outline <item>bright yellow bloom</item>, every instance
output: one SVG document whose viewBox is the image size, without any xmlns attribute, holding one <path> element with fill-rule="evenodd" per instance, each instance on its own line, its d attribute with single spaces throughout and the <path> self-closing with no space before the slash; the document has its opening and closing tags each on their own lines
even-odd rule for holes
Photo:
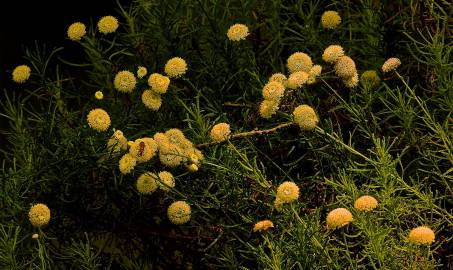
<svg viewBox="0 0 453 270">
<path fill-rule="evenodd" d="M 317 125 L 319 121 L 317 116 L 313 108 L 308 105 L 301 105 L 297 107 L 296 107 L 294 111 L 293 112 L 294 120 L 299 126 L 302 130 L 313 130 Z"/>
<path fill-rule="evenodd" d="M 131 172 L 134 168 L 136 166 L 137 162 L 136 158 L 129 153 L 127 153 L 120 159 L 119 164 L 119 168 L 122 174 L 127 174 Z"/>
<path fill-rule="evenodd" d="M 118 91 L 126 93 L 130 93 L 131 92 L 135 89 L 136 85 L 136 79 L 133 73 L 129 71 L 125 70 L 124 70 L 117 73 L 114 79 L 114 86 Z"/>
<path fill-rule="evenodd" d="M 173 176 L 170 172 L 166 171 L 161 171 L 163 172 L 159 172 L 158 177 L 159 177 L 159 181 L 158 183 L 160 188 L 165 191 L 169 191 L 170 189 L 175 187 L 175 181 Z"/>
<path fill-rule="evenodd" d="M 158 111 L 162 104 L 162 100 L 160 95 L 151 90 L 145 90 L 142 94 L 142 101 L 145 106 L 149 109 L 153 111 Z"/>
<path fill-rule="evenodd" d="M 368 70 L 364 72 L 363 72 L 360 78 L 361 83 L 366 87 L 369 87 L 374 88 L 378 87 L 381 81 L 376 71 L 374 70 Z"/>
<path fill-rule="evenodd" d="M 171 78 L 175 77 L 179 77 L 185 74 L 187 70 L 187 65 L 184 59 L 183 59 L 179 57 L 175 57 L 167 61 L 164 69 L 166 74 Z"/>
<path fill-rule="evenodd" d="M 279 186 L 277 190 L 277 198 L 280 202 L 285 203 L 289 203 L 294 201 L 298 199 L 299 195 L 299 188 L 294 182 L 286 181 L 279 185 Z"/>
<path fill-rule="evenodd" d="M 189 204 L 188 204 L 184 201 L 176 201 L 170 205 L 167 211 L 167 215 L 170 221 L 176 225 L 180 225 L 186 223 L 190 220 L 191 216 L 191 208 Z"/>
<path fill-rule="evenodd" d="M 359 81 L 359 77 L 357 71 L 352 77 L 346 78 L 343 79 L 343 83 L 349 88 L 354 88 L 358 86 Z"/>
<path fill-rule="evenodd" d="M 350 223 L 353 219 L 352 215 L 350 211 L 344 208 L 337 208 L 328 213 L 326 220 L 328 230 L 329 229 L 334 229 L 342 227 Z"/>
<path fill-rule="evenodd" d="M 137 77 L 141 79 L 141 77 L 142 79 L 145 75 L 146 77 L 147 71 L 146 67 L 140 66 L 139 65 L 137 72 Z"/>
<path fill-rule="evenodd" d="M 272 117 L 277 111 L 279 107 L 279 103 L 278 100 L 265 100 L 261 102 L 259 109 L 259 113 L 262 118 L 268 119 Z"/>
<path fill-rule="evenodd" d="M 138 192 L 142 194 L 149 194 L 157 190 L 158 186 L 158 178 L 155 174 L 150 172 L 146 172 L 146 173 L 141 174 L 137 180 L 136 185 Z"/>
<path fill-rule="evenodd" d="M 12 78 L 14 82 L 19 83 L 23 83 L 29 79 L 31 72 L 31 70 L 29 66 L 25 65 L 20 65 L 15 68 L 12 73 Z"/>
<path fill-rule="evenodd" d="M 285 89 L 283 85 L 280 83 L 276 81 L 270 81 L 263 87 L 262 94 L 265 100 L 279 100 L 283 97 Z"/>
<path fill-rule="evenodd" d="M 148 138 L 147 140 L 142 139 L 138 139 L 134 141 L 134 142 L 130 147 L 129 152 L 137 161 L 137 163 L 141 163 L 149 161 L 150 159 L 156 155 L 157 149 L 157 144 L 152 138 Z"/>
<path fill-rule="evenodd" d="M 120 130 L 116 130 L 112 136 L 108 141 L 107 144 L 107 148 L 114 153 L 120 152 L 122 150 L 126 150 L 128 145 L 127 142 L 128 144 L 127 138 L 124 136 L 122 131 Z"/>
<path fill-rule="evenodd" d="M 357 199 L 354 204 L 354 208 L 358 210 L 367 212 L 371 211 L 377 207 L 378 207 L 378 202 L 374 197 L 367 195 L 363 196 L 362 196 Z"/>
<path fill-rule="evenodd" d="M 96 99 L 101 100 L 103 99 L 103 95 L 102 91 L 96 91 L 95 96 Z"/>
<path fill-rule="evenodd" d="M 151 74 L 148 80 L 148 84 L 152 89 L 155 93 L 162 94 L 166 93 L 170 83 L 170 79 L 166 76 L 156 73 L 152 73 L 154 74 Z"/>
<path fill-rule="evenodd" d="M 51 215 L 50 214 L 50 210 L 47 206 L 47 205 L 40 203 L 39 203 L 32 206 L 29 211 L 29 220 L 34 227 L 41 227 L 48 224 L 50 220 Z"/>
<path fill-rule="evenodd" d="M 290 73 L 298 72 L 299 71 L 309 72 L 313 65 L 312 60 L 310 56 L 304 53 L 300 52 L 296 52 L 291 55 L 287 60 L 287 66 L 289 70 Z"/>
<path fill-rule="evenodd" d="M 75 41 L 79 41 L 86 33 L 86 27 L 83 23 L 79 22 L 74 22 L 76 23 L 71 24 L 68 29 L 67 32 L 68 37 L 72 40 Z"/>
<path fill-rule="evenodd" d="M 273 228 L 274 226 L 272 222 L 273 221 L 267 220 L 263 220 L 258 222 L 254 225 L 253 231 L 255 232 L 260 231 L 265 231 L 269 229 L 269 228 Z"/>
<path fill-rule="evenodd" d="M 389 59 L 385 61 L 385 62 L 382 66 L 382 71 L 385 72 L 389 72 L 395 70 L 400 64 L 401 66 L 401 62 L 399 58 L 389 58 Z"/>
<path fill-rule="evenodd" d="M 350 78 L 356 74 L 357 72 L 355 62 L 348 56 L 341 56 L 337 61 L 334 67 L 337 75 L 343 78 Z"/>
<path fill-rule="evenodd" d="M 306 83 L 307 83 L 309 77 L 308 73 L 307 73 L 303 71 L 299 71 L 291 74 L 290 75 L 287 82 L 287 87 L 291 89 L 296 89 L 301 87 Z"/>
<path fill-rule="evenodd" d="M 99 21 L 97 25 L 100 33 L 107 34 L 115 32 L 119 26 L 118 21 L 115 17 L 111 16 L 103 16 Z"/>
<path fill-rule="evenodd" d="M 229 29 L 227 33 L 227 37 L 232 41 L 238 41 L 246 39 L 246 38 L 249 34 L 249 30 L 247 26 L 243 24 L 233 24 Z"/>
<path fill-rule="evenodd" d="M 433 230 L 428 227 L 424 226 L 420 226 L 411 230 L 409 234 L 408 239 L 411 243 L 422 245 L 428 245 L 432 244 L 435 240 L 435 235 L 433 231 Z"/>
<path fill-rule="evenodd" d="M 333 29 L 337 27 L 341 22 L 341 18 L 338 13 L 339 12 L 333 11 L 327 11 L 323 13 L 321 17 L 321 23 L 323 27 L 329 29 Z"/>
<path fill-rule="evenodd" d="M 339 45 L 329 45 L 324 51 L 322 57 L 323 60 L 329 63 L 335 63 L 340 57 L 344 56 L 344 52 L 343 48 Z"/>
<path fill-rule="evenodd" d="M 93 129 L 100 132 L 106 131 L 109 127 L 111 123 L 111 122 L 110 118 L 108 114 L 105 110 L 97 108 L 90 111 L 87 117 L 87 121 L 89 126 Z"/>
<path fill-rule="evenodd" d="M 210 136 L 213 141 L 221 142 L 222 141 L 226 140 L 229 136 L 231 132 L 230 127 L 230 125 L 226 123 L 220 123 L 218 124 L 217 124 L 211 129 Z"/>
</svg>

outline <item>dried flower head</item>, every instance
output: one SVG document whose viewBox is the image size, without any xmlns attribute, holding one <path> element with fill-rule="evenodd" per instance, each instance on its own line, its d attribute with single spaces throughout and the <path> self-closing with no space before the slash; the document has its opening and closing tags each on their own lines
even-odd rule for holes
<svg viewBox="0 0 453 270">
<path fill-rule="evenodd" d="M 285 89 L 285 88 L 281 83 L 274 81 L 270 81 L 263 87 L 262 94 L 265 100 L 279 100 L 283 97 Z"/>
<path fill-rule="evenodd" d="M 339 45 L 329 45 L 324 51 L 322 57 L 323 60 L 329 63 L 335 63 L 340 57 L 344 56 L 344 52 L 343 48 Z"/>
<path fill-rule="evenodd" d="M 261 102 L 259 109 L 259 113 L 262 118 L 268 119 L 272 117 L 277 111 L 279 107 L 279 101 L 277 100 L 265 100 Z"/>
<path fill-rule="evenodd" d="M 127 153 L 120 159 L 119 164 L 119 168 L 122 174 L 127 174 L 131 172 L 133 170 L 137 163 L 137 161 L 135 157 L 129 153 Z"/>
<path fill-rule="evenodd" d="M 32 206 L 29 211 L 29 219 L 31 223 L 34 227 L 41 227 L 48 224 L 50 220 L 50 210 L 47 206 L 47 205 L 40 203 L 39 203 Z"/>
<path fill-rule="evenodd" d="M 341 56 L 337 61 L 334 67 L 337 75 L 343 78 L 350 78 L 356 74 L 357 72 L 355 62 L 348 56 Z"/>
<path fill-rule="evenodd" d="M 287 60 L 287 66 L 289 70 L 290 73 L 293 73 L 299 71 L 309 72 L 313 65 L 312 60 L 310 56 L 304 53 L 300 52 L 296 52 L 291 55 Z"/>
<path fill-rule="evenodd" d="M 322 14 L 321 19 L 321 23 L 323 27 L 329 29 L 333 29 L 337 27 L 341 22 L 341 18 L 337 11 L 326 11 Z"/>
<path fill-rule="evenodd" d="M 97 108 L 90 111 L 87 117 L 87 121 L 89 126 L 93 129 L 100 132 L 106 131 L 109 127 L 111 123 L 111 122 L 110 118 L 108 114 L 105 110 Z"/>
<path fill-rule="evenodd" d="M 374 70 L 368 70 L 364 72 L 363 72 L 360 78 L 361 83 L 366 87 L 377 88 L 379 85 L 381 81 L 376 71 Z"/>
<path fill-rule="evenodd" d="M 411 243 L 422 245 L 428 245 L 432 244 L 435 240 L 435 234 L 431 228 L 424 226 L 419 226 L 419 227 L 412 229 L 409 234 L 408 239 Z"/>
<path fill-rule="evenodd" d="M 284 203 L 289 203 L 294 201 L 298 199 L 299 195 L 299 188 L 294 182 L 286 181 L 279 185 L 279 186 L 277 190 L 277 199 Z"/>
<path fill-rule="evenodd" d="M 149 161 L 151 158 L 155 156 L 158 148 L 157 144 L 152 138 L 148 138 L 147 140 L 142 139 L 138 139 L 134 141 L 134 142 L 130 147 L 129 152 L 137 161 L 137 163 L 141 163 Z"/>
<path fill-rule="evenodd" d="M 294 120 L 299 126 L 302 130 L 313 130 L 317 125 L 319 121 L 319 120 L 313 108 L 308 105 L 301 105 L 297 107 L 296 107 L 294 111 L 293 112 Z"/>
<path fill-rule="evenodd" d="M 210 136 L 213 141 L 215 141 L 220 142 L 225 140 L 228 139 L 229 136 L 231 132 L 230 129 L 230 125 L 226 123 L 221 123 L 217 124 L 211 129 Z"/>
<path fill-rule="evenodd" d="M 286 87 L 287 79 L 287 77 L 282 73 L 277 73 L 273 74 L 269 79 L 269 82 L 275 81 L 280 83 L 285 87 Z"/>
<path fill-rule="evenodd" d="M 146 67 L 140 66 L 139 66 L 137 70 L 137 77 L 141 79 L 141 77 L 142 79 L 145 75 L 146 77 L 147 71 Z"/>
<path fill-rule="evenodd" d="M 170 205 L 167 211 L 167 215 L 170 221 L 176 225 L 180 225 L 186 223 L 190 220 L 191 216 L 191 208 L 189 204 L 184 201 L 176 201 Z"/>
<path fill-rule="evenodd" d="M 342 227 L 350 223 L 353 219 L 352 215 L 350 211 L 344 208 L 337 208 L 328 213 L 326 220 L 328 230 L 329 229 L 334 229 Z"/>
<path fill-rule="evenodd" d="M 95 94 L 95 98 L 99 100 L 102 100 L 103 99 L 103 95 L 102 91 L 96 91 Z"/>
<path fill-rule="evenodd" d="M 400 59 L 398 58 L 389 58 L 389 59 L 385 61 L 385 62 L 382 66 L 382 71 L 385 72 L 389 72 L 395 70 L 401 63 Z"/>
<path fill-rule="evenodd" d="M 249 34 L 249 30 L 247 26 L 243 24 L 234 24 L 228 29 L 227 36 L 231 41 L 238 41 L 246 39 L 246 38 Z"/>
<path fill-rule="evenodd" d="M 142 94 L 142 101 L 145 106 L 149 109 L 155 111 L 159 110 L 162 104 L 162 100 L 160 95 L 151 90 L 145 90 Z"/>
<path fill-rule="evenodd" d="M 274 226 L 272 222 L 273 221 L 267 220 L 263 220 L 258 222 L 254 225 L 253 231 L 255 232 L 260 231 L 265 231 L 269 229 L 269 228 L 273 228 Z"/>
<path fill-rule="evenodd" d="M 83 23 L 79 22 L 76 22 L 72 24 L 68 27 L 67 34 L 69 38 L 70 39 L 74 41 L 79 41 L 86 33 L 86 27 Z"/>
<path fill-rule="evenodd" d="M 165 73 L 171 78 L 175 77 L 179 77 L 185 74 L 187 70 L 187 65 L 185 60 L 179 57 L 175 57 L 169 60 L 168 60 L 165 66 Z"/>
<path fill-rule="evenodd" d="M 128 93 L 132 92 L 135 89 L 136 85 L 136 79 L 133 73 L 129 71 L 125 70 L 124 70 L 117 73 L 114 79 L 114 86 L 118 91 Z"/>
<path fill-rule="evenodd" d="M 116 130 L 110 139 L 108 140 L 107 145 L 108 150 L 114 153 L 120 152 L 122 149 L 123 151 L 127 149 L 128 143 L 127 138 L 126 138 L 121 130 Z"/>
<path fill-rule="evenodd" d="M 158 189 L 158 178 L 156 174 L 150 172 L 146 172 L 142 174 L 141 174 L 137 180 L 136 185 L 137 189 L 140 194 L 150 194 Z"/>
<path fill-rule="evenodd" d="M 166 171 L 161 171 L 163 172 L 159 172 L 158 177 L 159 175 L 159 186 L 162 190 L 167 191 L 171 190 L 170 189 L 175 187 L 175 181 L 173 176 L 170 172 Z"/>
<path fill-rule="evenodd" d="M 299 71 L 291 74 L 290 75 L 287 82 L 287 87 L 291 89 L 296 89 L 301 87 L 306 83 L 307 83 L 309 77 L 308 73 L 307 73 L 303 71 Z"/>
<path fill-rule="evenodd" d="M 344 83 L 346 87 L 350 88 L 354 88 L 358 86 L 359 81 L 359 77 L 357 71 L 352 77 L 346 78 L 343 79 L 343 83 Z"/>
<path fill-rule="evenodd" d="M 12 78 L 14 82 L 18 83 L 22 83 L 26 82 L 29 78 L 31 73 L 31 70 L 29 66 L 25 65 L 19 65 L 13 70 L 12 74 Z"/>
<path fill-rule="evenodd" d="M 170 79 L 166 76 L 156 73 L 152 73 L 154 74 L 151 74 L 148 80 L 148 84 L 152 89 L 155 93 L 162 94 L 166 93 L 170 83 Z"/>
<path fill-rule="evenodd" d="M 115 17 L 111 16 L 103 16 L 98 22 L 97 26 L 100 33 L 107 34 L 115 32 L 119 26 L 118 21 Z"/>
<path fill-rule="evenodd" d="M 364 211 L 367 212 L 371 211 L 377 207 L 378 206 L 378 202 L 374 197 L 367 195 L 365 195 L 360 197 L 355 201 L 354 206 L 354 208 L 360 211 Z"/>
</svg>

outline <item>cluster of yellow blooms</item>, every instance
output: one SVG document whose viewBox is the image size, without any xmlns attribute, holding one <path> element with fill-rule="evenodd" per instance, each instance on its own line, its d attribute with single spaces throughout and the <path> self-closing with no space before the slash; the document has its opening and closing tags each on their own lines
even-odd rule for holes
<svg viewBox="0 0 453 270">
<path fill-rule="evenodd" d="M 99 32 L 103 34 L 107 34 L 115 32 L 119 26 L 118 21 L 115 17 L 111 16 L 104 16 L 99 20 L 97 25 Z M 80 41 L 86 34 L 86 25 L 81 22 L 76 22 L 71 24 L 68 28 L 67 33 L 69 39 L 73 41 Z"/>
<path fill-rule="evenodd" d="M 227 140 L 230 135 L 231 131 L 230 129 L 230 125 L 226 123 L 221 123 L 214 125 L 210 132 L 210 137 L 213 141 L 220 142 Z"/>
<path fill-rule="evenodd" d="M 334 68 L 337 75 L 342 78 L 343 83 L 349 88 L 353 88 L 357 86 L 359 82 L 359 78 L 355 63 L 349 56 L 345 55 L 343 48 L 339 45 L 329 45 L 324 51 L 322 56 L 323 60 L 329 63 L 334 64 Z"/>
<path fill-rule="evenodd" d="M 149 172 L 142 173 L 137 180 L 136 186 L 139 193 L 144 194 L 149 194 L 155 191 L 160 187 L 164 191 L 169 191 L 170 189 L 175 187 L 175 181 L 173 176 L 170 172 L 166 171 L 162 171 L 157 174 Z"/>
<path fill-rule="evenodd" d="M 180 225 L 186 223 L 190 220 L 191 216 L 191 208 L 189 204 L 187 202 L 183 201 L 177 201 L 175 202 L 174 202 L 169 206 L 167 211 L 167 215 L 169 219 L 173 224 Z"/>
<path fill-rule="evenodd" d="M 47 205 L 40 203 L 39 203 L 32 206 L 29 211 L 29 220 L 31 224 L 35 227 L 41 227 L 48 224 L 50 220 L 50 210 L 47 206 Z"/>
<path fill-rule="evenodd" d="M 339 12 L 333 11 L 326 11 L 322 14 L 321 19 L 321 23 L 324 28 L 329 29 L 333 29 L 337 27 L 341 22 L 341 18 L 338 13 Z"/>
</svg>

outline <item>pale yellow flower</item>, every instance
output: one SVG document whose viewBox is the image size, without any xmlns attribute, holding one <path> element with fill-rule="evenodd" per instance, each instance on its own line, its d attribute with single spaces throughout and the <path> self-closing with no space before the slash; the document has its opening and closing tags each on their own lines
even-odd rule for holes
<svg viewBox="0 0 453 270">
<path fill-rule="evenodd" d="M 276 81 L 270 81 L 263 87 L 262 94 L 265 100 L 279 100 L 283 97 L 285 89 L 283 85 L 280 83 Z"/>
<path fill-rule="evenodd" d="M 294 201 L 298 199 L 299 195 L 299 188 L 294 182 L 286 181 L 279 185 L 279 186 L 277 190 L 277 198 L 280 202 L 285 203 L 289 203 Z"/>
<path fill-rule="evenodd" d="M 149 109 L 153 111 L 158 111 L 162 104 L 162 100 L 160 95 L 151 90 L 145 90 L 142 94 L 142 101 L 145 106 Z"/>
<path fill-rule="evenodd" d="M 125 70 L 124 70 L 117 73 L 114 79 L 114 86 L 118 91 L 126 93 L 130 93 L 131 92 L 135 89 L 137 81 L 133 73 L 129 71 Z"/>
<path fill-rule="evenodd" d="M 111 122 L 110 118 L 108 114 L 105 110 L 97 108 L 90 111 L 87 117 L 87 121 L 89 126 L 93 129 L 100 132 L 105 131 L 110 127 Z"/>
<path fill-rule="evenodd" d="M 353 217 L 350 211 L 344 208 L 337 208 L 328 213 L 326 220 L 327 225 L 328 229 L 334 229 L 342 227 L 348 224 L 352 221 L 353 221 Z"/>
<path fill-rule="evenodd" d="M 272 117 L 277 111 L 279 107 L 279 103 L 278 100 L 263 100 L 260 105 L 259 109 L 259 113 L 262 118 L 268 119 Z"/>
<path fill-rule="evenodd" d="M 389 58 L 389 59 L 385 61 L 385 62 L 382 66 L 382 71 L 385 72 L 389 72 L 394 70 L 399 66 L 401 65 L 401 62 L 399 58 Z"/>
<path fill-rule="evenodd" d="M 319 120 L 313 108 L 308 105 L 301 105 L 297 107 L 296 107 L 294 111 L 293 112 L 294 120 L 299 126 L 302 130 L 313 130 L 317 125 L 319 121 Z"/>
<path fill-rule="evenodd" d="M 348 56 L 341 56 L 337 61 L 334 67 L 337 75 L 343 78 L 350 78 L 354 76 L 357 72 L 355 62 Z"/>
<path fill-rule="evenodd" d="M 329 29 L 333 29 L 337 27 L 341 22 L 341 18 L 337 11 L 327 11 L 323 13 L 321 17 L 321 23 L 323 27 Z"/>
<path fill-rule="evenodd" d="M 184 201 L 176 201 L 170 205 L 167 211 L 167 215 L 170 221 L 176 225 L 180 225 L 186 223 L 190 220 L 191 216 L 191 208 L 189 204 L 188 204 Z"/>
<path fill-rule="evenodd" d="M 340 57 L 344 56 L 344 52 L 343 48 L 339 45 L 329 45 L 324 51 L 322 57 L 323 60 L 329 63 L 335 63 Z"/>
<path fill-rule="evenodd" d="M 226 140 L 229 136 L 231 132 L 230 129 L 230 125 L 226 123 L 220 123 L 218 124 L 217 124 L 211 129 L 210 136 L 213 141 L 221 142 L 222 141 Z"/>
<path fill-rule="evenodd" d="M 249 30 L 247 26 L 243 24 L 233 24 L 229 29 L 227 33 L 228 38 L 232 41 L 238 41 L 246 39 L 246 38 L 249 34 Z"/>
<path fill-rule="evenodd" d="M 146 173 L 141 174 L 137 180 L 136 185 L 138 192 L 142 194 L 149 194 L 157 190 L 158 186 L 158 178 L 155 174 L 150 172 L 146 172 Z"/>
<path fill-rule="evenodd" d="M 287 82 L 287 87 L 291 89 L 296 89 L 301 87 L 305 84 L 306 84 L 309 78 L 309 74 L 303 71 L 299 71 L 291 74 L 290 75 Z"/>
<path fill-rule="evenodd" d="M 111 16 L 103 16 L 99 21 L 97 25 L 100 33 L 107 34 L 115 32 L 119 26 L 118 21 L 115 17 Z"/>
<path fill-rule="evenodd" d="M 300 71 L 309 72 L 313 65 L 312 61 L 310 56 L 304 53 L 300 52 L 296 52 L 291 55 L 287 60 L 287 66 L 289 70 L 290 73 L 292 73 Z"/>
<path fill-rule="evenodd" d="M 137 77 L 141 79 L 141 77 L 142 79 L 145 75 L 146 77 L 147 71 L 146 67 L 140 66 L 139 66 L 137 70 Z"/>
<path fill-rule="evenodd" d="M 185 60 L 179 57 L 174 57 L 167 62 L 165 66 L 165 73 L 171 78 L 175 77 L 179 77 L 185 74 L 187 70 L 187 65 Z"/>
<path fill-rule="evenodd" d="M 354 203 L 354 208 L 361 211 L 367 212 L 371 211 L 377 207 L 378 207 L 378 202 L 374 197 L 367 195 L 366 195 L 359 197 Z"/>
</svg>

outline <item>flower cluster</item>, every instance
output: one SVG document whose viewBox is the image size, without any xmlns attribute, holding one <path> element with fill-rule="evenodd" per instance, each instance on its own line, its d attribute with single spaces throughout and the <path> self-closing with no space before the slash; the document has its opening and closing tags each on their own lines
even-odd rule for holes
<svg viewBox="0 0 453 270">
<path fill-rule="evenodd" d="M 167 215 L 169 219 L 173 224 L 180 225 L 189 222 L 191 217 L 191 208 L 189 204 L 187 202 L 183 201 L 178 201 L 174 202 L 169 206 L 167 211 Z"/>
<path fill-rule="evenodd" d="M 342 80 L 346 87 L 353 88 L 357 86 L 359 82 L 359 78 L 355 63 L 353 59 L 346 55 L 345 55 L 344 51 L 342 47 L 338 45 L 330 45 L 325 49 L 322 57 L 324 61 L 329 63 L 334 64 L 334 68 L 336 73 Z"/>
<path fill-rule="evenodd" d="M 159 188 L 165 191 L 169 191 L 170 189 L 175 187 L 175 181 L 173 176 L 170 172 L 166 171 L 162 171 L 157 174 L 149 172 L 144 172 L 146 173 L 141 174 L 137 180 L 136 186 L 139 193 L 144 195 L 153 193 L 155 191 Z"/>
</svg>

